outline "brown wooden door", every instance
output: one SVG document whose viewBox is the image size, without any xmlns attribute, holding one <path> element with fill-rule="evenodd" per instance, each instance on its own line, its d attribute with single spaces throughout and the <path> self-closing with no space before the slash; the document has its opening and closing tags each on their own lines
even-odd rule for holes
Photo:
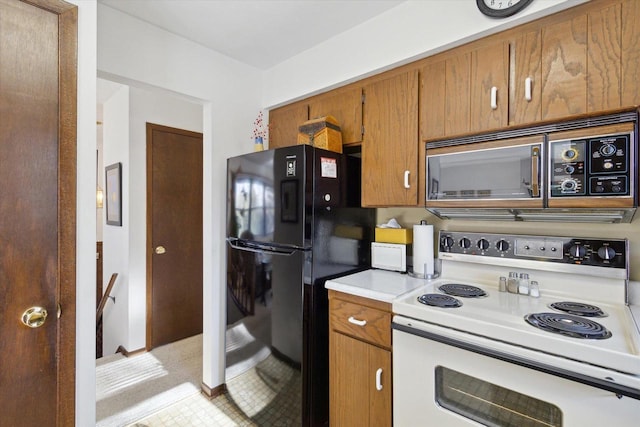
<svg viewBox="0 0 640 427">
<path fill-rule="evenodd" d="M 0 351 L 2 362 L 0 370 L 0 426 L 73 426 L 75 415 L 75 280 L 76 144 L 76 49 L 77 7 L 56 0 L 22 2 L 14 0 L 0 0 L 0 219 Z M 32 307 L 41 307 L 48 314 L 39 328 L 23 324 L 23 312 Z M 39 317 L 33 312 L 32 321 Z"/>
<path fill-rule="evenodd" d="M 365 130 L 362 146 L 362 205 L 367 206 L 414 206 L 418 204 L 418 87 L 418 70 L 416 69 L 365 86 L 364 122 Z"/>
<path fill-rule="evenodd" d="M 194 335 L 202 332 L 202 168 L 202 134 L 148 123 L 147 128 L 147 309 L 147 350 L 152 348 Z"/>
</svg>

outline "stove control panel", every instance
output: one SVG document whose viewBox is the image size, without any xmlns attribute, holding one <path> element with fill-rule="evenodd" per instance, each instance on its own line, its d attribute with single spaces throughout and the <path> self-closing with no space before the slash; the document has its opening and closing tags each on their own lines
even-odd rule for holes
<svg viewBox="0 0 640 427">
<path fill-rule="evenodd" d="M 596 266 L 625 269 L 627 265 L 628 251 L 628 242 L 624 239 L 587 239 L 568 237 L 536 236 L 522 235 L 492 234 L 468 232 L 461 232 L 441 231 L 439 240 L 440 254 L 457 254 L 494 258 L 501 258 L 531 260 L 566 264 Z M 444 255 L 443 259 L 449 256 Z"/>
</svg>

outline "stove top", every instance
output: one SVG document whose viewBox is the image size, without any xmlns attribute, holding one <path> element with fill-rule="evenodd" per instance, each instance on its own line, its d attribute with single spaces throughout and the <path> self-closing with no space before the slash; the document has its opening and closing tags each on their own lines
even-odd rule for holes
<svg viewBox="0 0 640 427">
<path fill-rule="evenodd" d="M 511 353 L 535 351 L 554 356 L 640 377 L 640 334 L 626 302 L 626 243 L 589 240 L 527 236 L 487 235 L 475 233 L 460 233 L 446 232 L 440 239 L 441 276 L 422 287 L 400 297 L 393 302 L 393 312 L 398 315 L 454 331 L 452 334 L 468 334 L 493 340 L 501 345 L 509 343 Z M 514 270 L 527 274 L 539 283 L 540 297 L 498 291 L 499 279 Z M 613 247 L 617 256 L 625 259 L 597 260 L 596 255 L 601 246 Z M 510 253 L 495 253 L 498 247 L 511 249 Z M 461 295 L 451 294 L 451 287 L 464 290 Z M 447 300 L 443 308 L 430 301 Z M 580 250 L 575 250 L 576 242 L 582 245 Z M 466 248 L 457 244 L 470 243 Z M 469 294 L 482 296 L 473 298 Z M 524 251 L 526 256 L 519 257 Z M 482 238 L 486 243 L 479 243 Z"/>
</svg>

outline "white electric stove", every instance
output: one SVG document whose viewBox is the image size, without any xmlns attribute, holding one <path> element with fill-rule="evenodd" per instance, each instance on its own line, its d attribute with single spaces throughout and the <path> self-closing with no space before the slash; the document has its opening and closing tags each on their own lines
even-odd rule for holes
<svg viewBox="0 0 640 427">
<path fill-rule="evenodd" d="M 440 232 L 441 276 L 422 287 L 400 297 L 393 302 L 394 394 L 394 425 L 422 425 L 571 426 L 576 425 L 634 425 L 640 412 L 640 333 L 627 302 L 628 288 L 628 243 L 624 240 L 612 240 L 451 232 Z M 500 278 L 509 279 L 509 272 L 529 277 L 529 283 L 538 282 L 532 293 L 523 285 L 519 293 L 501 292 Z M 426 424 L 417 417 L 415 407 L 420 407 L 420 418 L 433 420 Z"/>
</svg>

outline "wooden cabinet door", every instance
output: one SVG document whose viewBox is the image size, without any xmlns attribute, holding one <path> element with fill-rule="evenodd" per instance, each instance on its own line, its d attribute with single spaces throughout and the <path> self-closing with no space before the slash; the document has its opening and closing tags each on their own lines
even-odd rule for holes
<svg viewBox="0 0 640 427">
<path fill-rule="evenodd" d="M 447 59 L 445 67 L 445 79 L 446 83 L 445 94 L 445 136 L 454 135 L 468 132 L 470 128 L 470 94 L 471 53 L 466 53 Z"/>
<path fill-rule="evenodd" d="M 446 73 L 446 61 L 441 60 L 437 61 L 428 61 L 420 70 L 420 135 L 422 140 L 441 138 L 445 136 L 445 127 L 446 83 L 445 79 Z"/>
<path fill-rule="evenodd" d="M 298 102 L 274 109 L 269 111 L 269 136 L 268 147 L 269 149 L 287 146 L 297 145 L 297 139 L 298 129 L 301 124 L 309 119 L 309 112 L 307 102 Z"/>
<path fill-rule="evenodd" d="M 330 426 L 377 426 L 384 427 L 392 425 L 392 402 L 391 353 L 387 351 L 342 334 L 332 331 L 330 342 Z M 378 378 L 381 389 L 377 388 Z M 378 374 L 379 369 L 383 370 Z"/>
<path fill-rule="evenodd" d="M 509 54 L 509 43 L 501 42 L 496 44 L 481 48 L 472 53 L 470 93 L 470 128 L 471 132 L 483 131 L 500 128 L 506 126 L 508 122 L 508 100 Z"/>
<path fill-rule="evenodd" d="M 530 31 L 517 36 L 513 42 L 512 75 L 510 82 L 509 113 L 509 125 L 514 125 L 538 122 L 541 117 L 541 75 L 541 31 Z M 529 90 L 526 89 L 529 84 Z"/>
<path fill-rule="evenodd" d="M 553 24 L 542 29 L 542 97 L 542 113 L 541 117 L 543 120 L 559 118 L 587 112 L 587 32 L 587 15 L 580 15 L 568 20 Z"/>
<path fill-rule="evenodd" d="M 369 383 L 370 425 L 384 427 L 392 425 L 392 381 L 391 352 L 374 346 L 369 346 Z"/>
<path fill-rule="evenodd" d="M 369 397 L 367 375 L 369 369 L 367 361 L 369 344 L 332 331 L 330 337 L 330 426 L 369 426 Z"/>
<path fill-rule="evenodd" d="M 588 89 L 587 98 L 587 106 L 588 112 L 594 112 L 619 108 L 621 104 L 621 75 L 622 71 L 621 56 L 621 4 L 617 4 L 588 13 L 588 53 L 587 64 L 588 76 L 587 85 Z"/>
<path fill-rule="evenodd" d="M 325 116 L 330 115 L 336 118 L 341 128 L 343 145 L 357 143 L 362 141 L 362 87 L 348 87 L 350 88 L 336 90 L 314 97 L 309 102 L 309 117 L 312 119 Z"/>
<path fill-rule="evenodd" d="M 364 114 L 363 119 L 365 132 L 362 147 L 362 206 L 417 206 L 418 199 L 418 70 L 416 69 L 368 85 L 364 88 L 365 94 Z"/>
<path fill-rule="evenodd" d="M 621 77 L 621 104 L 624 106 L 640 105 L 640 24 L 640 3 L 636 0 L 625 0 L 621 6 L 622 11 L 621 14 L 622 18 L 621 57 L 622 70 Z"/>
</svg>

